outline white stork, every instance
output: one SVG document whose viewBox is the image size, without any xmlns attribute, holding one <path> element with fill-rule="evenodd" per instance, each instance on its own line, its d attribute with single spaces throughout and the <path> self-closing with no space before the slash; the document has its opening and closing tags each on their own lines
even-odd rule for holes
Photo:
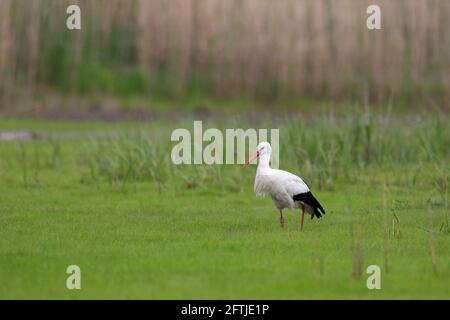
<svg viewBox="0 0 450 320">
<path fill-rule="evenodd" d="M 326 212 L 311 192 L 307 184 L 299 177 L 286 171 L 270 168 L 269 164 L 272 150 L 269 142 L 262 142 L 258 145 L 256 153 L 245 163 L 248 165 L 259 157 L 259 163 L 257 169 L 254 187 L 255 195 L 270 195 L 275 205 L 278 209 L 280 213 L 280 224 L 282 229 L 284 229 L 283 209 L 301 209 L 301 229 L 303 229 L 304 215 L 305 211 L 311 215 L 311 220 L 315 216 L 319 218 Z"/>
</svg>

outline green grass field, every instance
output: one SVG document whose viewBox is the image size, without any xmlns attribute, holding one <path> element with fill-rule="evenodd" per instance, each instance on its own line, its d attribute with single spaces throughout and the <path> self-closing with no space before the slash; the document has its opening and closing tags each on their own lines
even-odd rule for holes
<svg viewBox="0 0 450 320">
<path fill-rule="evenodd" d="M 299 212 L 287 212 L 285 230 L 280 230 L 277 211 L 270 198 L 256 197 L 253 192 L 253 180 L 256 168 L 239 165 L 175 167 L 169 163 L 171 129 L 181 126 L 190 127 L 193 123 L 90 123 L 1 120 L 0 127 L 4 131 L 24 129 L 50 133 L 49 139 L 0 142 L 0 299 L 118 299 L 304 299 L 329 298 L 384 299 L 450 298 L 450 236 L 448 226 L 449 206 L 450 129 L 448 116 L 425 116 L 409 119 L 400 116 L 383 123 L 378 115 L 367 121 L 358 116 L 342 120 L 326 117 L 280 123 L 281 151 L 281 167 L 304 177 L 328 212 L 322 220 L 306 220 L 304 230 L 299 232 Z M 368 290 L 366 269 L 370 264 L 381 267 L 381 290 Z M 66 268 L 74 264 L 81 267 L 81 290 L 68 290 Z M 66 131 L 84 133 L 70 139 L 58 138 L 58 133 Z M 234 125 L 223 122 L 222 127 Z"/>
</svg>

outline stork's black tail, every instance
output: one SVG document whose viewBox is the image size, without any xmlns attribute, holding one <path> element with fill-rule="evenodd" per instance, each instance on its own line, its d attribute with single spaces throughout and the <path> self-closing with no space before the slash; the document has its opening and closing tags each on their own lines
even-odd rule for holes
<svg viewBox="0 0 450 320">
<path fill-rule="evenodd" d="M 309 190 L 309 192 L 297 194 L 298 195 L 294 195 L 293 200 L 296 201 L 300 201 L 312 207 L 314 211 L 314 214 L 310 215 L 312 220 L 315 215 L 317 218 L 321 218 L 323 213 L 325 215 L 325 211 L 321 205 L 311 192 Z"/>
</svg>

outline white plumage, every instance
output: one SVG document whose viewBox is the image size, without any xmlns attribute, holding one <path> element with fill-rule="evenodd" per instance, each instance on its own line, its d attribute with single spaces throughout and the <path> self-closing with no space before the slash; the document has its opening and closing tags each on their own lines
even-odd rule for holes
<svg viewBox="0 0 450 320">
<path fill-rule="evenodd" d="M 284 220 L 282 210 L 287 209 L 292 210 L 298 208 L 302 210 L 301 227 L 303 227 L 303 220 L 305 211 L 310 214 L 312 219 L 315 216 L 320 218 L 325 212 L 321 205 L 312 194 L 307 184 L 299 177 L 293 174 L 283 170 L 274 169 L 270 168 L 271 147 L 268 142 L 263 142 L 258 145 L 256 153 L 247 163 L 249 163 L 259 157 L 259 162 L 255 179 L 254 190 L 257 195 L 270 195 L 275 205 L 280 212 L 280 223 L 282 228 L 284 228 Z"/>
</svg>

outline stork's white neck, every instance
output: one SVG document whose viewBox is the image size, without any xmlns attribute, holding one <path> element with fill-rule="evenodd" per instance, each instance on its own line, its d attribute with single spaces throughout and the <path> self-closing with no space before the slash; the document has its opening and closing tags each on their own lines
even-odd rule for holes
<svg viewBox="0 0 450 320">
<path fill-rule="evenodd" d="M 271 155 L 270 153 L 264 153 L 260 155 L 259 160 L 258 168 L 269 168 L 270 159 Z"/>
</svg>

